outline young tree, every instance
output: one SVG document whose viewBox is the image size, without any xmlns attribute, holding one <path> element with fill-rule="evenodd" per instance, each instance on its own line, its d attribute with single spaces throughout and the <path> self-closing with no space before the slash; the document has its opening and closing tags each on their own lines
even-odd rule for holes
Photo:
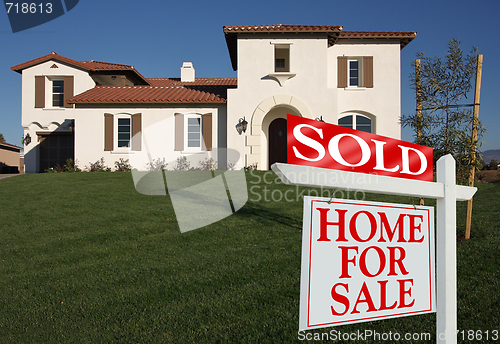
<svg viewBox="0 0 500 344">
<path fill-rule="evenodd" d="M 2 133 L 0 133 L 0 142 L 5 142 L 5 139 Z"/>
<path fill-rule="evenodd" d="M 408 126 L 421 133 L 419 143 L 433 148 L 435 159 L 447 154 L 451 154 L 457 159 L 459 178 L 467 178 L 467 169 L 472 164 L 471 153 L 473 146 L 477 147 L 478 141 L 484 131 L 484 127 L 480 123 L 476 123 L 478 127 L 478 140 L 472 143 L 471 136 L 473 121 L 471 101 L 467 104 L 463 104 L 472 89 L 477 67 L 477 48 L 474 47 L 468 55 L 464 57 L 459 40 L 455 38 L 448 43 L 448 50 L 444 59 L 437 57 L 428 57 L 422 52 L 417 53 L 417 57 L 420 61 L 419 73 L 415 68 L 410 77 L 411 87 L 418 92 L 421 100 L 421 113 L 418 117 L 416 112 L 402 117 L 402 126 Z M 414 66 L 418 65 L 414 61 Z"/>
</svg>

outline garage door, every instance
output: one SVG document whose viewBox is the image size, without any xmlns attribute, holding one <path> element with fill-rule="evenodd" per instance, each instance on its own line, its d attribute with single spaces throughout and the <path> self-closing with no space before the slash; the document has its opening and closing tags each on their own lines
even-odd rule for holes
<svg viewBox="0 0 500 344">
<path fill-rule="evenodd" d="M 58 133 L 53 133 L 49 135 L 39 135 L 39 140 L 40 158 L 39 165 L 40 167 L 39 172 L 43 172 L 47 169 L 58 165 L 62 167 L 66 164 L 66 160 L 70 158 L 74 160 L 74 133 L 66 133 L 62 134 Z"/>
</svg>

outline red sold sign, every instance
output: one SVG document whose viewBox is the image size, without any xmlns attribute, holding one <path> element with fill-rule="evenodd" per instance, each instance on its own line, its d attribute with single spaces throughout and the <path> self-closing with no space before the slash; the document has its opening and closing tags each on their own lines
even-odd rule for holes
<svg viewBox="0 0 500 344">
<path fill-rule="evenodd" d="M 432 148 L 373 134 L 288 114 L 287 119 L 287 159 L 289 164 L 303 165 L 355 172 L 376 174 L 395 177 L 428 181 L 433 181 L 432 164 Z"/>
</svg>

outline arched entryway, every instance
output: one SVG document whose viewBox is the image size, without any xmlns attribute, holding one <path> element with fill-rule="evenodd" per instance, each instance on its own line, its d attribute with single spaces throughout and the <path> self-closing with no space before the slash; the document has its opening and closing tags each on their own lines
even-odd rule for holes
<svg viewBox="0 0 500 344">
<path fill-rule="evenodd" d="M 287 123 L 286 119 L 282 118 L 276 118 L 271 122 L 269 126 L 268 137 L 268 147 L 269 169 L 273 163 L 278 162 L 287 163 Z"/>
</svg>

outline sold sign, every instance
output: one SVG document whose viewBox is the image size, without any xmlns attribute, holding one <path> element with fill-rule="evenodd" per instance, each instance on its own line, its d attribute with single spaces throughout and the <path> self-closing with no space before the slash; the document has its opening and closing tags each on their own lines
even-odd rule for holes
<svg viewBox="0 0 500 344">
<path fill-rule="evenodd" d="M 287 159 L 289 164 L 302 165 L 348 171 L 383 175 L 395 177 L 428 181 L 432 181 L 433 177 L 432 162 L 432 148 L 414 144 L 399 140 L 347 128 L 288 114 L 287 119 Z"/>
<path fill-rule="evenodd" d="M 5 7 L 11 26 L 13 33 L 25 30 L 48 22 L 66 13 L 75 7 L 80 0 L 60 0 L 38 1 L 22 1 L 4 0 Z"/>
</svg>

